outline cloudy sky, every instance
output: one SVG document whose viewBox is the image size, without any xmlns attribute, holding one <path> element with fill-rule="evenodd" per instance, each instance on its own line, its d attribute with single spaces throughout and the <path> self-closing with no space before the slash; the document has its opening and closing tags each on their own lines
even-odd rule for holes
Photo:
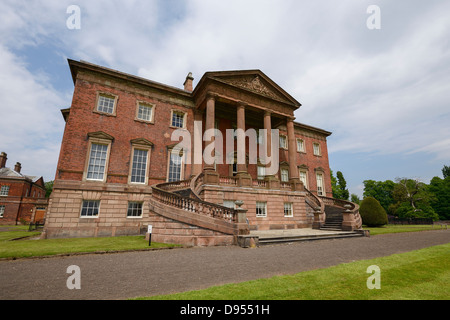
<svg viewBox="0 0 450 320">
<path fill-rule="evenodd" d="M 362 194 L 362 181 L 369 179 L 382 181 L 399 177 L 417 177 L 428 183 L 433 176 L 442 176 L 442 166 L 450 164 L 450 1 L 319 0 L 315 1 L 283 0 L 227 0 L 169 0 L 149 1 L 139 0 L 75 1 L 56 0 L 38 1 L 2 0 L 0 4 L 0 150 L 8 153 L 8 166 L 13 167 L 16 161 L 21 162 L 24 174 L 43 175 L 46 181 L 54 179 L 64 125 L 59 109 L 70 107 L 73 87 L 67 59 L 84 60 L 181 88 L 187 73 L 192 72 L 197 82 L 206 71 L 260 69 L 303 104 L 296 114 L 298 121 L 334 132 L 328 141 L 331 170 L 343 172 L 351 193 Z M 366 12 L 370 4 L 380 7 L 380 29 L 368 29 L 367 20 L 373 22 L 373 12 Z M 73 12 L 67 10 L 71 4 L 80 7 L 80 29 L 69 28 Z"/>
</svg>

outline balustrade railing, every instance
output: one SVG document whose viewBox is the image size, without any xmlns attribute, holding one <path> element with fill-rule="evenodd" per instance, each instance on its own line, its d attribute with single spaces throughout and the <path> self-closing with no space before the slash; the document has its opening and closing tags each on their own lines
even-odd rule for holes
<svg viewBox="0 0 450 320">
<path fill-rule="evenodd" d="M 211 203 L 187 197 L 182 196 L 162 189 L 157 186 L 152 187 L 153 191 L 152 195 L 155 200 L 166 205 L 178 208 L 186 211 L 219 219 L 234 223 L 237 221 L 237 211 L 233 209 Z"/>
</svg>

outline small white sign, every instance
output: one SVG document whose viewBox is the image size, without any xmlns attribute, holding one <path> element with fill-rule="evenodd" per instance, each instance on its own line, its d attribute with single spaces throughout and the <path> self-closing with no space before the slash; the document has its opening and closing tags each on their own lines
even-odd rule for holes
<svg viewBox="0 0 450 320">
<path fill-rule="evenodd" d="M 148 225 L 148 233 L 150 233 L 151 235 L 152 231 L 152 225 Z"/>
</svg>

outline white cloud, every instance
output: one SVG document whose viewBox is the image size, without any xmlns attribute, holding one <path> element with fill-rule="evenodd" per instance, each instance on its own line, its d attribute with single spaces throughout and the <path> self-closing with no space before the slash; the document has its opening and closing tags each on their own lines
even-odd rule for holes
<svg viewBox="0 0 450 320">
<path fill-rule="evenodd" d="M 16 162 L 22 162 L 23 174 L 34 175 L 41 175 L 53 179 L 56 168 L 56 163 L 59 153 L 59 147 L 64 126 L 59 110 L 64 101 L 60 94 L 54 90 L 46 80 L 29 72 L 26 68 L 24 62 L 20 60 L 4 47 L 0 45 L 0 94 L 0 143 L 1 151 L 8 154 L 8 166 L 13 167 Z"/>
<path fill-rule="evenodd" d="M 338 3 L 329 1 L 216 1 L 76 1 L 81 10 L 81 30 L 69 30 L 66 26 L 66 8 L 74 2 L 69 0 L 37 2 L 4 0 L 0 4 L 1 62 L 2 112 L 8 104 L 8 121 L 0 120 L 13 129 L 22 126 L 22 138 L 6 137 L 1 144 L 10 148 L 20 140 L 29 140 L 42 149 L 55 153 L 52 143 L 41 146 L 37 140 L 46 141 L 55 134 L 62 134 L 59 108 L 68 105 L 67 93 L 57 92 L 51 86 L 52 79 L 31 72 L 25 61 L 14 54 L 18 49 L 44 47 L 50 43 L 58 50 L 57 56 L 86 60 L 181 88 L 186 73 L 193 72 L 197 82 L 205 71 L 259 68 L 304 105 L 296 114 L 298 121 L 321 127 L 333 132 L 329 145 L 330 152 L 336 151 L 390 153 L 426 152 L 439 159 L 449 159 L 448 124 L 449 81 L 450 23 L 445 15 L 450 10 L 450 4 L 434 1 L 404 3 L 380 0 L 383 29 L 370 32 L 366 27 L 368 1 L 342 1 Z M 30 128 L 31 124 L 44 122 L 52 133 L 44 134 Z M 43 104 L 54 107 L 50 113 L 38 113 Z M 25 89 L 28 94 L 16 100 Z M 67 68 L 60 72 L 70 75 Z"/>
</svg>

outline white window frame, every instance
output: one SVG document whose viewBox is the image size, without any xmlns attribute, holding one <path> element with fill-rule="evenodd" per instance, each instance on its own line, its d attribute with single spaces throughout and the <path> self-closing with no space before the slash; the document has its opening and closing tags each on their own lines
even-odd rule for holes
<svg viewBox="0 0 450 320">
<path fill-rule="evenodd" d="M 256 202 L 256 208 L 255 213 L 256 211 L 256 217 L 260 218 L 264 218 L 267 217 L 267 202 L 257 201 Z"/>
<path fill-rule="evenodd" d="M 153 104 L 143 101 L 137 101 L 136 113 L 135 120 L 151 124 L 154 124 L 155 110 L 155 104 Z M 150 118 L 148 119 L 141 118 L 139 115 L 140 115 L 140 111 L 141 107 L 148 108 L 150 109 Z"/>
<path fill-rule="evenodd" d="M 168 154 L 167 167 L 167 176 L 166 181 L 169 182 L 178 181 L 182 181 L 184 178 L 184 162 L 185 164 L 184 156 L 183 152 L 178 150 L 170 149 L 169 150 Z M 171 166 L 170 168 L 171 158 L 172 154 L 178 154 L 176 153 L 180 153 L 179 155 L 181 160 L 180 169 L 180 179 L 178 180 L 170 180 L 171 171 L 170 173 Z"/>
<path fill-rule="evenodd" d="M 257 179 L 260 180 L 264 180 L 266 175 L 265 173 L 266 171 L 266 167 L 261 165 L 258 165 L 257 168 Z"/>
<path fill-rule="evenodd" d="M 324 176 L 322 172 L 317 172 L 316 175 L 317 190 L 317 194 L 320 196 L 324 196 L 326 195 L 325 191 L 324 180 Z"/>
<path fill-rule="evenodd" d="M 85 163 L 85 167 L 83 175 L 83 181 L 102 182 L 107 182 L 107 174 L 108 170 L 111 147 L 112 140 L 104 134 L 100 133 L 93 133 L 89 138 L 89 144 L 86 157 Z M 102 145 L 107 146 L 106 157 L 104 171 L 103 175 L 103 179 L 96 179 L 88 178 L 89 165 L 90 163 L 92 147 L 93 144 Z"/>
<path fill-rule="evenodd" d="M 143 206 L 144 206 L 143 202 L 139 201 L 130 201 L 128 202 L 127 211 L 127 218 L 134 219 L 139 219 L 143 217 Z M 138 209 L 139 211 L 139 215 L 135 215 L 132 213 L 137 212 Z M 134 207 L 130 208 L 130 205 L 134 206 L 137 205 L 140 207 Z M 132 214 L 131 216 L 130 214 L 130 209 Z"/>
<path fill-rule="evenodd" d="M 0 218 L 3 218 L 4 216 L 6 206 L 4 205 L 0 205 Z"/>
<path fill-rule="evenodd" d="M 305 143 L 303 139 L 301 139 L 297 138 L 296 140 L 297 152 L 301 152 L 305 153 Z"/>
<path fill-rule="evenodd" d="M 137 184 L 144 185 L 148 184 L 148 179 L 150 152 L 149 148 L 145 148 L 136 146 L 133 146 L 131 152 L 130 170 L 129 175 L 129 183 L 132 184 Z M 144 177 L 144 182 L 134 181 L 133 180 L 133 173 L 135 162 L 135 151 L 141 151 L 146 152 L 145 162 Z"/>
<path fill-rule="evenodd" d="M 288 143 L 287 136 L 285 135 L 279 135 L 279 145 L 280 143 L 279 147 L 283 149 L 288 149 Z"/>
<path fill-rule="evenodd" d="M 284 202 L 284 217 L 293 217 L 293 203 L 291 202 Z"/>
<path fill-rule="evenodd" d="M 111 145 L 104 142 L 92 141 L 90 141 L 89 145 L 89 149 L 87 159 L 87 163 L 85 173 L 85 180 L 90 181 L 94 181 L 105 182 L 107 177 L 107 171 L 109 159 L 109 154 L 110 146 Z M 90 172 L 89 169 L 91 162 L 91 155 L 93 147 L 93 145 L 97 145 L 104 146 L 106 147 L 106 151 L 105 164 L 103 170 L 103 174 L 102 179 L 90 178 L 89 176 Z"/>
<path fill-rule="evenodd" d="M 9 194 L 10 186 L 8 185 L 2 185 L 0 189 L 0 196 L 8 196 Z"/>
<path fill-rule="evenodd" d="M 116 112 L 118 99 L 118 96 L 114 94 L 105 92 L 97 92 L 96 102 L 95 105 L 94 112 L 106 115 L 115 116 L 116 116 Z M 99 110 L 99 104 L 101 100 L 101 97 L 106 98 L 113 100 L 113 108 L 112 112 L 102 111 L 104 110 Z"/>
<path fill-rule="evenodd" d="M 280 171 L 281 182 L 289 182 L 289 170 L 286 168 L 281 168 Z"/>
<path fill-rule="evenodd" d="M 321 148 L 319 143 L 313 143 L 313 154 L 316 156 L 321 156 Z"/>
<path fill-rule="evenodd" d="M 85 218 L 90 219 L 97 218 L 99 217 L 100 209 L 100 200 L 89 200 L 85 199 L 82 201 L 80 213 L 80 218 Z M 86 207 L 85 208 L 85 203 L 96 203 L 98 204 L 96 210 L 97 208 L 97 214 L 95 215 L 83 215 L 83 211 L 84 209 L 88 210 L 91 209 L 95 209 L 94 205 L 93 207 L 88 206 Z"/>
<path fill-rule="evenodd" d="M 183 111 L 175 109 L 173 109 L 171 110 L 170 123 L 170 127 L 173 128 L 180 129 L 184 129 L 186 128 L 187 118 L 187 113 Z M 183 122 L 181 127 L 173 125 L 173 118 L 174 114 L 181 115 L 182 115 L 183 119 Z"/>
<path fill-rule="evenodd" d="M 308 178 L 308 174 L 307 170 L 301 169 L 299 169 L 299 177 L 300 181 L 302 181 L 305 187 L 305 188 L 309 189 Z M 304 175 L 304 179 L 303 180 L 302 175 Z"/>
</svg>

